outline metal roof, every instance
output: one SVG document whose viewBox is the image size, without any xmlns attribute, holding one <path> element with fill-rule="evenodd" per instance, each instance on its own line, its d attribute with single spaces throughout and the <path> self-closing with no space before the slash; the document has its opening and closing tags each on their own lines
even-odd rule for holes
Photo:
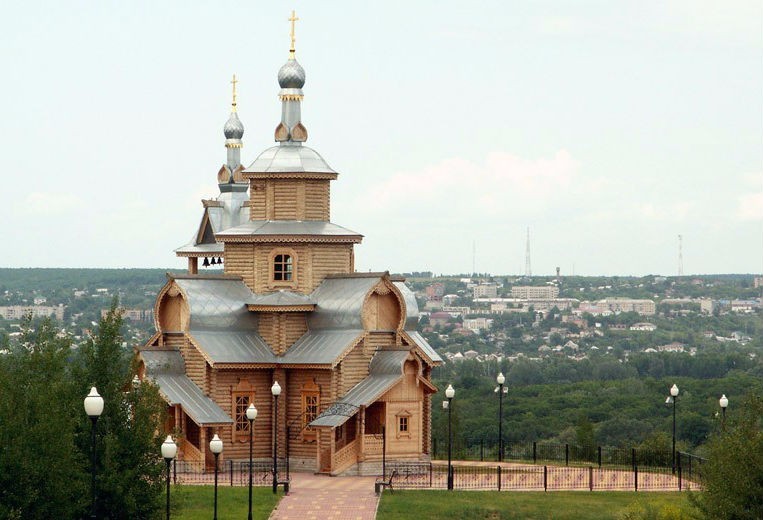
<svg viewBox="0 0 763 520">
<path fill-rule="evenodd" d="M 404 327 L 405 330 L 411 330 L 415 331 L 417 328 L 419 317 L 419 313 L 418 306 L 414 292 L 402 281 L 397 281 L 392 283 L 401 293 L 404 299 L 406 310 L 406 319 Z"/>
<path fill-rule="evenodd" d="M 308 316 L 308 325 L 310 329 L 363 329 L 361 314 L 366 295 L 382 279 L 378 274 L 366 277 L 352 276 L 344 278 L 326 278 L 313 292 L 310 296 L 317 305 L 316 310 Z"/>
<path fill-rule="evenodd" d="M 422 352 L 430 358 L 434 362 L 442 362 L 443 360 L 437 352 L 431 347 L 423 336 L 417 331 L 409 331 L 405 330 L 406 334 L 421 348 Z"/>
<path fill-rule="evenodd" d="M 315 426 L 336 427 L 347 421 L 352 416 L 346 410 L 370 405 L 403 378 L 402 366 L 408 355 L 408 351 L 378 351 L 372 360 L 369 369 L 369 376 L 355 386 L 338 401 L 318 416 L 310 425 Z"/>
<path fill-rule="evenodd" d="M 284 364 L 333 364 L 346 349 L 363 335 L 364 331 L 360 329 L 351 329 L 349 330 L 312 330 L 306 333 L 289 348 L 283 356 L 277 358 L 279 363 Z"/>
<path fill-rule="evenodd" d="M 252 291 L 238 278 L 175 277 L 175 281 L 185 296 L 190 309 L 190 331 L 206 330 L 249 331 L 256 334 L 257 326 L 257 319 L 256 315 L 248 311 L 244 302 L 252 297 Z"/>
<path fill-rule="evenodd" d="M 155 351 L 145 350 L 140 352 L 146 367 L 146 375 L 158 385 L 161 393 L 170 405 L 181 405 L 185 413 L 199 426 L 210 424 L 227 424 L 233 422 L 231 418 L 213 401 L 208 397 L 185 375 L 184 361 L 179 351 Z"/>
<path fill-rule="evenodd" d="M 255 331 L 193 330 L 188 331 L 199 346 L 214 363 L 275 363 L 278 359 L 273 353 L 271 349 Z"/>
<path fill-rule="evenodd" d="M 311 298 L 301 293 L 281 289 L 275 292 L 266 294 L 256 294 L 245 302 L 248 305 L 279 306 L 295 306 L 314 305 L 315 303 Z"/>
<path fill-rule="evenodd" d="M 243 224 L 220 231 L 218 235 L 222 237 L 237 236 L 258 236 L 281 235 L 309 235 L 332 236 L 336 237 L 345 236 L 352 237 L 356 239 L 362 238 L 361 234 L 327 221 L 307 221 L 285 220 L 251 220 Z"/>
<path fill-rule="evenodd" d="M 224 252 L 224 244 L 220 243 L 206 244 L 194 244 L 193 241 L 174 250 L 175 253 L 181 253 L 205 254 L 208 256 L 222 256 Z"/>
<path fill-rule="evenodd" d="M 242 173 L 326 173 L 337 174 L 316 151 L 306 146 L 295 143 L 290 143 L 265 149 Z"/>
</svg>

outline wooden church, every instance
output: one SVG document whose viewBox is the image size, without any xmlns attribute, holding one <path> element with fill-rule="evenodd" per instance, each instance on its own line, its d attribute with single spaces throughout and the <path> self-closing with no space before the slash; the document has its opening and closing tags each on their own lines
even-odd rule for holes
<svg viewBox="0 0 763 520">
<path fill-rule="evenodd" d="M 289 60 L 278 71 L 282 117 L 275 131 L 276 146 L 266 149 L 246 168 L 239 162 L 244 130 L 236 111 L 236 81 L 234 75 L 232 112 L 224 128 L 227 161 L 218 172 L 219 197 L 203 201 L 203 217 L 190 242 L 174 251 L 189 261 L 187 274 L 168 274 L 168 281 L 158 294 L 154 312 L 156 334 L 138 350 L 139 376 L 156 382 L 169 408 L 168 430 L 180 436 L 180 459 L 211 462 L 208 442 L 215 433 L 223 440 L 225 459 L 248 460 L 249 424 L 244 413 L 251 402 L 259 411 L 254 427 L 254 455 L 258 460 L 272 457 L 274 442 L 281 457 L 289 456 L 290 468 L 332 474 L 373 471 L 382 457 L 381 428 L 385 428 L 387 458 L 428 460 L 431 442 L 431 369 L 443 361 L 416 330 L 418 310 L 415 298 L 402 279 L 385 273 L 356 273 L 353 250 L 363 236 L 330 221 L 330 183 L 339 176 L 316 151 L 305 145 L 308 133 L 300 118 L 305 72 L 295 58 L 293 15 Z M 282 390 L 276 406 L 270 387 L 277 381 Z M 206 266 L 224 270 L 224 274 L 203 274 Z"/>
</svg>

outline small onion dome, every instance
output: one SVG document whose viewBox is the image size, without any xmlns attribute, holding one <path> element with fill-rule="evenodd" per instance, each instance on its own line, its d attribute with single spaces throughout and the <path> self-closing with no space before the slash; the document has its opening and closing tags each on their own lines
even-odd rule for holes
<svg viewBox="0 0 763 520">
<path fill-rule="evenodd" d="M 229 118 L 224 127 L 224 134 L 226 139 L 241 139 L 244 133 L 244 129 L 243 125 L 239 119 L 236 112 L 232 112 Z"/>
<path fill-rule="evenodd" d="M 278 81 L 281 88 L 285 89 L 290 88 L 301 89 L 304 85 L 306 76 L 304 70 L 295 59 L 289 59 L 280 69 L 278 73 Z"/>
</svg>

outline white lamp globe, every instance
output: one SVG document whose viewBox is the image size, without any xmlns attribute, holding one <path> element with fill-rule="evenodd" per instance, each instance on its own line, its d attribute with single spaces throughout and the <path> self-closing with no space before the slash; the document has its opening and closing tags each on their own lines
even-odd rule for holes
<svg viewBox="0 0 763 520">
<path fill-rule="evenodd" d="M 455 393 L 455 391 L 451 384 L 449 384 L 445 392 L 445 394 L 448 399 L 452 399 L 454 397 Z"/>
<path fill-rule="evenodd" d="M 104 401 L 102 397 L 98 394 L 96 387 L 93 386 L 88 394 L 84 400 L 84 407 L 87 415 L 92 418 L 98 418 L 102 414 L 104 406 Z"/>
<path fill-rule="evenodd" d="M 499 385 L 503 385 L 505 382 L 505 377 L 502 373 L 499 373 L 496 379 L 496 380 Z"/>
<path fill-rule="evenodd" d="M 218 434 L 214 434 L 213 438 L 209 444 L 210 451 L 214 454 L 219 455 L 223 450 L 223 441 L 219 438 Z"/>
<path fill-rule="evenodd" d="M 273 396 L 279 396 L 281 393 L 281 386 L 277 383 L 279 382 L 275 381 L 271 388 L 271 392 Z"/>
<path fill-rule="evenodd" d="M 724 393 L 721 398 L 719 400 L 720 407 L 723 409 L 726 409 L 728 405 L 729 401 L 727 397 L 726 397 Z"/>
<path fill-rule="evenodd" d="M 247 419 L 252 421 L 256 419 L 258 413 L 257 408 L 252 404 L 254 403 L 250 403 L 249 407 L 247 408 L 246 413 Z"/>
<path fill-rule="evenodd" d="M 674 397 L 678 396 L 679 392 L 679 389 L 676 384 L 673 384 L 673 385 L 670 390 L 670 394 Z"/>
<path fill-rule="evenodd" d="M 163 443 L 162 442 L 161 449 L 162 457 L 167 460 L 171 460 L 174 459 L 177 453 L 177 446 L 170 435 L 168 435 Z"/>
</svg>

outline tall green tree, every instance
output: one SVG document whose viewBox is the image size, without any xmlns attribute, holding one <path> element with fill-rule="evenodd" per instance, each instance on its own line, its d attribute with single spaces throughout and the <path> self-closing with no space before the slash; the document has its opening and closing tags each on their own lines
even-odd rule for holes
<svg viewBox="0 0 763 520">
<path fill-rule="evenodd" d="M 709 462 L 703 468 L 704 492 L 693 496 L 693 502 L 705 518 L 717 520 L 758 520 L 763 518 L 763 398 L 758 394 L 749 394 L 745 399 L 728 412 L 733 412 L 734 420 L 730 420 L 728 425 L 712 438 L 708 447 Z"/>
<path fill-rule="evenodd" d="M 102 516 L 113 519 L 153 518 L 160 511 L 163 476 L 159 450 L 165 406 L 156 387 L 148 382 L 133 384 L 131 363 L 132 353 L 123 346 L 122 319 L 115 301 L 107 315 L 101 320 L 96 334 L 79 349 L 74 373 L 83 397 L 91 386 L 95 386 L 104 399 L 104 411 L 97 423 L 97 485 L 98 509 Z M 90 453 L 90 420 L 80 413 L 78 443 L 82 451 Z"/>
</svg>

